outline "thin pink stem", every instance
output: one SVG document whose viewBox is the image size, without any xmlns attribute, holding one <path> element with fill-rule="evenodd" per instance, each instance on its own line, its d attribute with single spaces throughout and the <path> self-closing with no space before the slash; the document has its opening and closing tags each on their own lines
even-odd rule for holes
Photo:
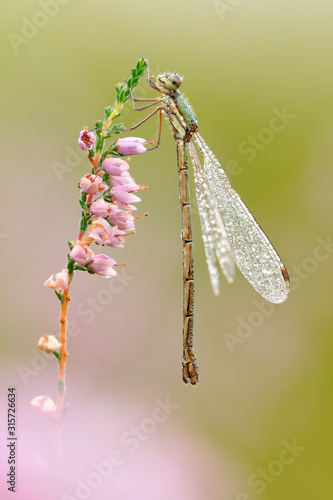
<svg viewBox="0 0 333 500">
<path fill-rule="evenodd" d="M 66 339 L 67 317 L 68 304 L 71 299 L 69 295 L 70 281 L 69 282 L 68 287 L 64 292 L 61 306 L 60 327 L 60 342 L 61 344 L 59 352 L 60 357 L 58 367 L 58 392 L 55 417 L 56 421 L 56 440 L 60 465 L 63 466 L 63 449 L 62 434 L 61 423 L 64 400 L 65 387 L 66 363 L 68 352 L 66 346 Z"/>
</svg>

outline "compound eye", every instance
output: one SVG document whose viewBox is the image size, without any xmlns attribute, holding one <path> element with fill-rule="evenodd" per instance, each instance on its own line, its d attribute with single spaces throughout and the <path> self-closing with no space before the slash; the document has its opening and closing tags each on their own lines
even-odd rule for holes
<svg viewBox="0 0 333 500">
<path fill-rule="evenodd" d="M 171 74 L 167 79 L 165 83 L 165 87 L 169 90 L 177 90 L 180 86 L 182 82 L 182 80 L 180 76 L 178 74 L 174 73 L 175 74 Z"/>
</svg>

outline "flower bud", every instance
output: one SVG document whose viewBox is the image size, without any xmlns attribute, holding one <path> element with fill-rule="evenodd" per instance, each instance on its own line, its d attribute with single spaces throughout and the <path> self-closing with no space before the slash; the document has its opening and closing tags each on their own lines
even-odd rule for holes
<svg viewBox="0 0 333 500">
<path fill-rule="evenodd" d="M 129 169 L 129 164 L 125 161 L 120 158 L 106 158 L 102 163 L 102 167 L 107 174 L 114 176 L 118 176 L 128 171 Z"/>
<path fill-rule="evenodd" d="M 50 414 L 55 413 L 56 409 L 56 406 L 53 400 L 48 396 L 36 396 L 30 403 L 31 405 L 41 412 Z"/>
<path fill-rule="evenodd" d="M 58 351 L 61 345 L 56 337 L 52 335 L 43 335 L 39 340 L 37 346 L 42 350 L 48 353 L 52 353 L 54 351 Z"/>
<path fill-rule="evenodd" d="M 146 140 L 142 138 L 133 137 L 129 137 L 127 138 L 121 138 L 117 140 L 115 144 L 116 144 L 118 153 L 122 155 L 129 155 L 143 153 L 147 151 L 147 150 L 143 144 L 144 143 L 146 143 Z"/>
<path fill-rule="evenodd" d="M 113 201 L 117 202 L 118 206 L 130 210 L 138 210 L 135 206 L 128 204 L 131 203 L 136 203 L 141 201 L 140 198 L 133 194 L 133 191 L 141 190 L 141 186 L 133 185 L 123 185 L 121 186 L 116 186 L 111 188 L 110 192 L 112 196 Z"/>
<path fill-rule="evenodd" d="M 99 217 L 106 217 L 119 210 L 118 209 L 114 204 L 107 202 L 102 198 L 100 198 L 92 203 L 90 209 L 91 213 L 96 216 Z"/>
<path fill-rule="evenodd" d="M 107 256 L 103 254 L 100 254 L 95 256 L 94 260 L 88 266 L 90 270 L 94 271 L 94 273 L 98 274 L 106 278 L 109 278 L 114 276 L 117 274 L 113 267 L 116 263 L 114 260 Z"/>
<path fill-rule="evenodd" d="M 128 212 L 124 210 L 117 210 L 117 211 L 110 215 L 108 219 L 111 224 L 116 225 L 117 225 L 118 229 L 128 232 L 135 232 L 135 228 L 134 217 Z"/>
<path fill-rule="evenodd" d="M 94 195 L 107 189 L 106 185 L 102 184 L 102 180 L 103 180 L 100 176 L 93 174 L 87 174 L 81 178 L 80 183 L 80 187 L 81 191 L 87 194 L 92 194 Z"/>
<path fill-rule="evenodd" d="M 78 241 L 74 246 L 71 251 L 70 254 L 71 258 L 80 266 L 84 266 L 90 261 L 94 258 L 94 252 L 86 245 L 80 241 Z"/>
</svg>

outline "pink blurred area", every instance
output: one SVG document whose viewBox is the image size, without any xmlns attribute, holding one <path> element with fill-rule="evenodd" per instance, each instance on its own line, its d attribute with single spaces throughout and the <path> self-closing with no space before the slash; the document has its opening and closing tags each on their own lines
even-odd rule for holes
<svg viewBox="0 0 333 500">
<path fill-rule="evenodd" d="M 70 407 L 63 423 L 64 459 L 64 472 L 60 472 L 54 436 L 54 420 L 35 411 L 29 404 L 29 392 L 17 378 L 15 385 L 17 398 L 16 490 L 14 495 L 7 490 L 3 480 L 0 486 L 0 498 L 15 498 L 21 500 L 59 500 L 115 498 L 119 500 L 162 500 L 191 498 L 193 500 L 230 498 L 235 486 L 233 467 L 229 459 L 224 459 L 215 451 L 213 446 L 191 432 L 191 422 L 186 422 L 181 419 L 182 402 L 160 390 L 156 394 L 142 393 L 139 402 L 136 394 L 123 393 L 110 391 L 107 395 L 91 394 L 92 385 L 81 378 L 71 379 Z M 7 450 L 1 445 L 1 476 L 8 473 Z M 49 375 L 43 375 L 44 381 L 51 388 L 54 384 Z M 5 408 L 0 409 L 3 418 Z M 4 420 L 1 428 L 6 428 Z"/>
</svg>

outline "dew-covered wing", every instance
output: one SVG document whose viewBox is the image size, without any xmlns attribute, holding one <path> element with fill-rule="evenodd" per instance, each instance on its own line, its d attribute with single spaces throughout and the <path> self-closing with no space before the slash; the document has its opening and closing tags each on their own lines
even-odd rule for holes
<svg viewBox="0 0 333 500">
<path fill-rule="evenodd" d="M 204 177 L 204 172 L 197 155 L 194 145 L 190 142 L 187 145 L 193 168 L 197 202 L 206 257 L 211 283 L 215 295 L 219 295 L 219 272 L 217 264 L 218 261 L 225 276 L 230 284 L 234 278 L 234 264 L 229 239 L 221 217 L 215 200 Z"/>
<path fill-rule="evenodd" d="M 270 302 L 280 303 L 287 299 L 290 287 L 288 275 L 284 265 L 274 248 L 240 197 L 232 187 L 226 175 L 217 159 L 197 131 L 193 136 L 204 158 L 204 175 L 212 195 L 216 202 L 224 224 L 232 250 L 233 259 L 242 273 L 257 292 Z"/>
</svg>

